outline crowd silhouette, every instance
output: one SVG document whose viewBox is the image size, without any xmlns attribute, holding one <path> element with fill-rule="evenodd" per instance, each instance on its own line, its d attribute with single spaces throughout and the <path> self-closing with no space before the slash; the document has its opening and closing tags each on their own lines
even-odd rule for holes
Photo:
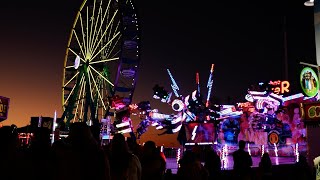
<svg viewBox="0 0 320 180">
<path fill-rule="evenodd" d="M 103 146 L 101 144 L 94 134 L 92 129 L 84 123 L 79 122 L 70 124 L 70 129 L 68 137 L 63 139 L 58 139 L 51 145 L 50 132 L 47 128 L 38 128 L 34 130 L 34 134 L 31 141 L 28 146 L 22 146 L 19 141 L 16 125 L 0 127 L 0 142 L 1 146 L 0 151 L 1 156 L 0 167 L 0 180 L 18 180 L 22 179 L 45 180 L 172 180 L 176 179 L 180 180 L 219 180 L 223 179 L 250 180 L 261 180 L 274 179 L 274 170 L 268 153 L 264 153 L 259 164 L 258 171 L 252 172 L 252 159 L 248 152 L 245 151 L 245 141 L 238 141 L 239 149 L 232 154 L 234 165 L 232 172 L 226 176 L 221 169 L 221 161 L 217 152 L 211 146 L 206 146 L 200 155 L 199 145 L 193 148 L 185 151 L 178 163 L 179 167 L 176 174 L 173 174 L 171 169 L 166 169 L 166 158 L 154 141 L 148 141 L 143 145 L 139 145 L 134 138 L 126 137 L 122 134 L 115 134 L 111 142 Z M 306 158 L 300 155 L 299 162 L 293 165 L 293 179 L 305 180 L 314 179 L 313 169 L 309 167 Z"/>
</svg>

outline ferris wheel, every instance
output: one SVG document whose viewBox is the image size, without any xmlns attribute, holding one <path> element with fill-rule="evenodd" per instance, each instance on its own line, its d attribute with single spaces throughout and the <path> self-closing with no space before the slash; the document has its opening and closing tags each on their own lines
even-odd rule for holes
<svg viewBox="0 0 320 180">
<path fill-rule="evenodd" d="M 115 109 L 119 110 L 127 107 L 131 102 L 137 79 L 137 73 L 140 59 L 139 32 L 138 21 L 134 6 L 130 0 L 84 0 L 75 18 L 69 38 L 64 61 L 62 92 L 62 102 L 63 112 L 62 119 L 66 126 L 74 122 L 82 122 L 91 123 L 98 125 L 101 119 L 111 115 L 110 110 Z"/>
</svg>

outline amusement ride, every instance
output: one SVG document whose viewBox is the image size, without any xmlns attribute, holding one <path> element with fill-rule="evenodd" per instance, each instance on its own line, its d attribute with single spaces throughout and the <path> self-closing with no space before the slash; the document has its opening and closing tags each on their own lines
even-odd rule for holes
<svg viewBox="0 0 320 180">
<path fill-rule="evenodd" d="M 94 126 L 100 126 L 100 120 L 113 118 L 116 122 L 120 122 L 124 119 L 130 119 L 130 115 L 125 115 L 120 118 L 116 117 L 116 114 L 126 109 L 131 103 L 137 79 L 137 75 L 140 59 L 140 38 L 138 18 L 134 6 L 130 0 L 84 0 L 78 12 L 74 21 L 68 42 L 64 62 L 62 92 L 62 100 L 63 112 L 59 126 L 68 129 L 70 123 L 81 121 Z"/>
<path fill-rule="evenodd" d="M 132 99 L 137 80 L 140 58 L 140 35 L 139 22 L 134 5 L 130 0 L 84 0 L 75 18 L 69 38 L 64 61 L 62 92 L 62 101 L 63 113 L 58 122 L 59 128 L 68 131 L 70 123 L 79 122 L 84 122 L 91 126 L 99 128 L 101 140 L 110 140 L 115 133 L 130 133 L 131 137 L 138 139 L 152 126 L 163 132 L 158 135 L 178 133 L 178 141 L 184 146 L 190 139 L 194 143 L 197 132 L 201 130 L 206 143 L 217 143 L 220 134 L 225 133 L 220 139 L 237 142 L 239 133 L 244 130 L 243 134 L 248 142 L 257 142 L 261 144 L 269 144 L 269 146 L 275 146 L 280 143 L 285 144 L 288 139 L 292 138 L 291 125 L 284 121 L 277 121 L 282 118 L 283 111 L 282 107 L 297 99 L 307 100 L 302 93 L 286 97 L 270 90 L 281 81 L 260 83 L 258 88 L 249 88 L 245 98 L 248 102 L 235 105 L 220 105 L 212 101 L 211 96 L 213 81 L 214 64 L 211 65 L 205 97 L 200 89 L 199 73 L 196 73 L 196 86 L 194 91 L 186 95 L 180 94 L 178 85 L 169 69 L 167 71 L 171 84 L 171 93 L 156 84 L 153 88 L 154 93 L 153 98 L 169 105 L 174 112 L 170 114 L 165 114 L 156 109 L 152 109 L 150 101 L 143 101 L 133 104 Z M 233 123 L 233 119 L 241 119 L 244 113 L 244 109 L 252 109 L 244 114 L 252 114 L 252 117 L 245 117 L 248 128 L 238 127 L 240 122 L 236 125 L 238 130 L 228 134 L 225 128 L 229 120 Z M 131 119 L 131 115 L 138 115 L 140 119 L 138 126 L 134 127 Z M 207 124 L 213 124 L 213 130 L 208 131 Z M 289 86 L 282 85 L 285 91 Z M 188 125 L 194 123 L 193 127 Z"/>
</svg>

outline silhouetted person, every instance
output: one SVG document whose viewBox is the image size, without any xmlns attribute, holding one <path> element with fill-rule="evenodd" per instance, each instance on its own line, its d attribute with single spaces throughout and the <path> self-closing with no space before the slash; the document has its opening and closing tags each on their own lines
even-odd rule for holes
<svg viewBox="0 0 320 180">
<path fill-rule="evenodd" d="M 310 180 L 315 179 L 312 174 L 312 170 L 307 161 L 306 157 L 302 155 L 299 156 L 299 161 L 295 163 L 294 168 L 294 179 L 297 180 Z"/>
<path fill-rule="evenodd" d="M 170 169 L 166 169 L 166 171 L 164 175 L 164 180 L 174 180 L 173 173 L 172 175 L 172 170 Z"/>
<path fill-rule="evenodd" d="M 199 159 L 196 157 L 195 153 L 189 150 L 187 150 L 184 154 L 182 158 L 179 162 L 180 166 L 178 169 L 177 174 L 177 179 L 180 180 L 208 180 L 209 174 L 208 172 L 201 163 Z"/>
<path fill-rule="evenodd" d="M 262 180 L 267 180 L 271 178 L 272 178 L 272 163 L 270 158 L 269 153 L 264 153 L 259 164 L 259 178 Z"/>
<path fill-rule="evenodd" d="M 151 180 L 149 179 L 156 180 L 160 180 L 163 178 L 166 167 L 166 163 L 164 158 L 161 156 L 160 152 L 156 147 L 156 146 L 155 142 L 151 141 L 148 141 L 144 144 L 143 149 L 143 153 L 141 158 L 142 172 L 142 180 Z"/>
<path fill-rule="evenodd" d="M 127 137 L 127 142 L 126 140 L 129 150 L 140 159 L 142 155 L 142 146 L 138 144 L 135 138 L 132 138 L 132 135 L 131 137 Z"/>
<path fill-rule="evenodd" d="M 13 180 L 22 178 L 23 176 L 19 177 L 25 168 L 21 166 L 16 166 L 19 165 L 17 164 L 22 165 L 20 161 L 19 162 L 20 157 L 18 151 L 17 152 L 18 140 L 18 135 L 15 129 L 17 128 L 13 125 L 14 126 L 6 126 L 0 127 L 0 156 L 1 154 L 0 163 L 0 179 L 3 180 Z"/>
<path fill-rule="evenodd" d="M 127 143 L 125 139 L 124 135 L 119 133 L 114 135 L 112 140 L 111 143 L 109 157 L 110 157 L 111 177 L 112 180 L 140 180 L 141 178 L 141 164 L 139 158 L 129 150 Z"/>
<path fill-rule="evenodd" d="M 202 156 L 201 158 L 202 147 L 197 143 L 195 143 L 194 147 L 193 145 L 191 151 L 195 154 L 196 158 L 199 158 L 197 159 L 201 161 L 202 159 L 201 160 Z"/>
<path fill-rule="evenodd" d="M 70 124 L 70 128 L 69 135 L 65 140 L 59 140 L 54 143 L 52 147 L 53 151 L 52 155 L 53 163 L 53 168 L 51 172 L 54 176 L 54 180 L 106 180 L 110 180 L 110 169 L 108 159 L 105 155 L 103 150 L 94 138 L 89 127 L 86 123 L 78 122 Z"/>
<path fill-rule="evenodd" d="M 248 152 L 245 151 L 245 141 L 241 140 L 239 142 L 239 149 L 235 151 L 232 155 L 233 155 L 234 167 L 233 165 L 234 174 L 237 178 L 238 179 L 251 179 L 251 173 L 252 159 Z"/>
<path fill-rule="evenodd" d="M 216 152 L 215 150 L 214 150 L 210 147 L 205 149 L 205 162 L 204 167 L 208 170 L 209 174 L 209 179 L 214 179 L 216 180 L 221 178 L 221 163 L 220 158 Z"/>
<path fill-rule="evenodd" d="M 29 154 L 32 161 L 31 160 L 32 171 L 31 173 L 33 178 L 32 179 L 38 180 L 47 179 L 49 180 L 51 175 L 51 163 L 50 159 L 51 147 L 50 135 L 51 131 L 47 128 L 43 127 L 39 128 L 35 128 L 34 135 L 31 142 L 30 150 Z"/>
</svg>

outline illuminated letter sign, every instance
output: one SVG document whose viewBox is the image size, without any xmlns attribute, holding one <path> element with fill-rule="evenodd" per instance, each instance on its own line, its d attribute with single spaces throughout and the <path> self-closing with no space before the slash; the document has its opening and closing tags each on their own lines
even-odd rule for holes
<svg viewBox="0 0 320 180">
<path fill-rule="evenodd" d="M 302 90 L 306 96 L 312 97 L 314 96 L 318 93 L 319 87 L 319 80 L 317 75 L 314 70 L 309 67 L 304 67 L 300 74 L 300 83 Z"/>
<path fill-rule="evenodd" d="M 4 97 L 0 96 L 0 122 L 5 120 L 7 119 L 9 104 L 9 98 Z"/>
<path fill-rule="evenodd" d="M 277 80 L 279 81 L 271 81 L 268 83 L 272 86 L 271 90 L 276 94 L 281 94 L 288 93 L 289 91 L 290 83 L 287 81 L 283 81 Z"/>
<path fill-rule="evenodd" d="M 303 104 L 300 110 L 302 111 L 301 114 L 303 119 L 307 121 L 313 121 L 320 120 L 320 102 L 314 102 L 312 103 L 303 103 Z"/>
</svg>

